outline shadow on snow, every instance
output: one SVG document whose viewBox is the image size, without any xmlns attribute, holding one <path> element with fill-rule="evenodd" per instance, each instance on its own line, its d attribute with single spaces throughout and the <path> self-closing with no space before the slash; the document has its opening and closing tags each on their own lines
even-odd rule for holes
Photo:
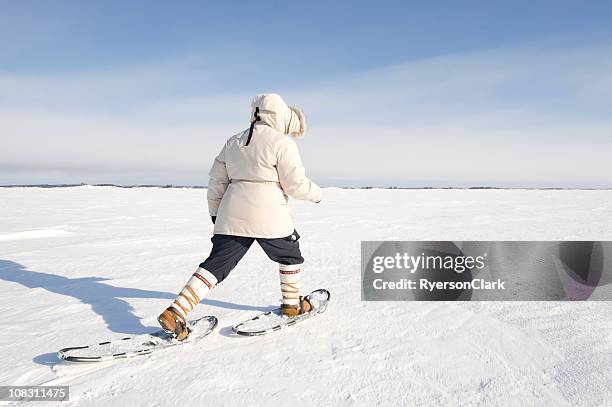
<svg viewBox="0 0 612 407">
<path fill-rule="evenodd" d="M 160 329 L 155 327 L 147 327 L 142 324 L 141 318 L 134 314 L 134 308 L 123 298 L 175 299 L 175 295 L 167 292 L 113 286 L 106 283 L 109 279 L 98 277 L 71 278 L 37 271 L 33 271 L 22 265 L 9 260 L 0 260 L 0 280 L 18 283 L 29 288 L 41 288 L 53 293 L 72 297 L 85 304 L 90 305 L 92 310 L 103 318 L 109 330 L 117 333 L 137 335 Z M 217 307 L 238 310 L 259 311 L 266 312 L 275 307 L 262 307 L 239 304 L 224 301 L 204 299 L 201 304 Z M 65 318 L 70 318 L 71 314 L 66 314 Z"/>
</svg>

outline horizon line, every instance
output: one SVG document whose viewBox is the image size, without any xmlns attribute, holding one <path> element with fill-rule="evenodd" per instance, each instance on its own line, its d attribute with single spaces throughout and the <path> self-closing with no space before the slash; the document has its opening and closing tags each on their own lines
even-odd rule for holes
<svg viewBox="0 0 612 407">
<path fill-rule="evenodd" d="M 604 187 L 562 187 L 558 186 L 538 187 L 517 186 L 511 187 L 507 187 L 490 185 L 452 186 L 454 185 L 440 186 L 433 186 L 429 185 L 419 186 L 377 185 L 362 185 L 360 186 L 326 186 L 321 188 L 360 189 L 393 189 L 416 190 L 443 189 L 480 190 L 492 189 L 497 190 L 612 190 L 612 186 Z M 84 186 L 102 187 L 131 188 L 159 188 L 170 189 L 174 188 L 179 189 L 206 189 L 209 185 L 185 184 L 139 184 L 89 183 L 59 183 L 55 184 L 44 183 L 40 184 L 1 184 L 0 188 L 68 188 Z"/>
</svg>

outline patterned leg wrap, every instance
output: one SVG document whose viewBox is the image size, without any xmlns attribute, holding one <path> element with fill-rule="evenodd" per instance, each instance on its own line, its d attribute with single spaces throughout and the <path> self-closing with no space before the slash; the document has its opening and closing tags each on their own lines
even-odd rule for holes
<svg viewBox="0 0 612 407">
<path fill-rule="evenodd" d="M 174 301 L 171 306 L 184 320 L 186 322 L 188 314 L 217 283 L 216 277 L 208 271 L 202 268 L 198 268 Z"/>
<path fill-rule="evenodd" d="M 299 306 L 300 279 L 301 275 L 300 264 L 294 265 L 287 265 L 279 264 L 280 282 L 283 301 L 284 305 Z"/>
</svg>

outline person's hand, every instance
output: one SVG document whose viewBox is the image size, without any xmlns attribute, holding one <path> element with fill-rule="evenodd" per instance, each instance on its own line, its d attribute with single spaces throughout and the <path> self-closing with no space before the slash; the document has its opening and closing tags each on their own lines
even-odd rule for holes
<svg viewBox="0 0 612 407">
<path fill-rule="evenodd" d="M 211 216 L 212 223 L 215 224 L 216 220 L 217 217 L 215 216 Z"/>
</svg>

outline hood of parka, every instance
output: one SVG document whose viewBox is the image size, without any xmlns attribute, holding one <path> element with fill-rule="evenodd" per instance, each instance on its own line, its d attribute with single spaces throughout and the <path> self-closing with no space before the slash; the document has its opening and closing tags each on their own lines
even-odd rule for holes
<svg viewBox="0 0 612 407">
<path fill-rule="evenodd" d="M 304 135 L 306 128 L 306 122 L 304 114 L 299 108 L 292 106 L 288 106 L 279 94 L 269 93 L 271 94 L 260 94 L 255 97 L 251 104 L 252 109 L 251 116 L 251 121 L 255 120 L 258 114 L 259 120 L 254 124 L 264 124 L 284 134 L 289 134 L 296 138 Z"/>
</svg>

